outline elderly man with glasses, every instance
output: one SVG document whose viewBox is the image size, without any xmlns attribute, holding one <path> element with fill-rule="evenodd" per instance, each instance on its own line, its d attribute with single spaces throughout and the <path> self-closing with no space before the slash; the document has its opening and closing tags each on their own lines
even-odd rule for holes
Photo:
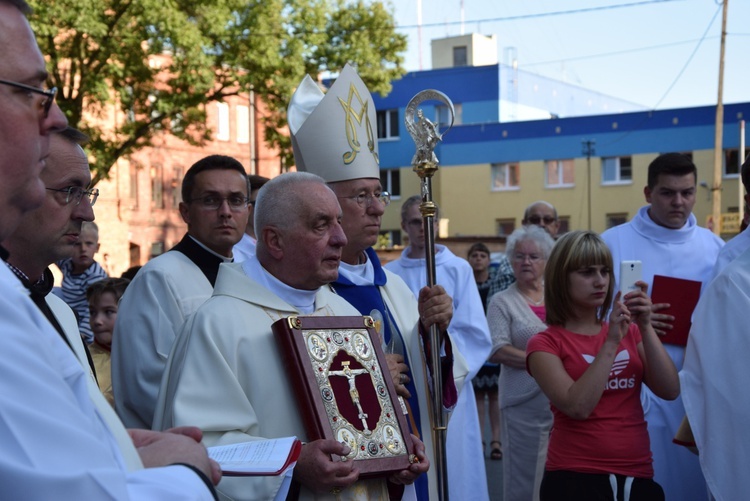
<svg viewBox="0 0 750 501">
<path fill-rule="evenodd" d="M 334 289 L 362 314 L 372 316 L 385 346 L 391 374 L 399 394 L 405 399 L 413 433 L 424 441 L 428 457 L 434 465 L 434 453 L 431 433 L 428 370 L 424 363 L 423 335 L 435 324 L 444 335 L 443 405 L 449 409 L 455 405 L 467 371 L 466 363 L 447 331 L 453 315 L 452 300 L 440 285 L 421 289 L 418 301 L 403 280 L 383 268 L 372 246 L 376 244 L 380 231 L 381 219 L 391 198 L 381 185 L 375 122 L 376 110 L 369 91 L 351 66 L 347 65 L 325 95 L 308 75 L 300 85 L 291 100 L 288 116 L 297 170 L 314 172 L 324 178 L 340 201 L 343 216 L 342 225 L 348 241 L 342 253 L 338 279 L 333 283 Z M 429 473 L 420 477 L 415 484 L 416 494 L 420 500 L 437 498 L 437 475 Z"/>
<path fill-rule="evenodd" d="M 539 226 L 546 230 L 554 240 L 556 239 L 560 226 L 560 224 L 555 206 L 545 201 L 538 201 L 533 203 L 526 208 L 522 222 L 523 226 L 532 225 Z"/>
<path fill-rule="evenodd" d="M 240 241 L 247 223 L 249 186 L 244 167 L 234 158 L 221 155 L 212 155 L 198 161 L 187 171 L 182 184 L 182 201 L 179 207 L 180 213 L 187 226 L 187 234 L 174 248 L 148 262 L 139 270 L 120 301 L 112 348 L 112 380 L 116 410 L 127 426 L 151 428 L 160 383 L 171 348 L 184 323 L 212 294 L 220 264 L 233 261 L 233 246 Z"/>
</svg>

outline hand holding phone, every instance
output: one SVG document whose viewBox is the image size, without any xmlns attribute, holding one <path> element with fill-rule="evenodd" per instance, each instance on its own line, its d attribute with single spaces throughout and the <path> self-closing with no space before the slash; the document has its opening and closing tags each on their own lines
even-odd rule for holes
<svg viewBox="0 0 750 501">
<path fill-rule="evenodd" d="M 621 295 L 621 299 L 628 293 L 639 289 L 638 288 L 635 283 L 642 280 L 642 262 L 639 260 L 625 260 L 620 262 L 620 273 L 619 288 Z"/>
</svg>

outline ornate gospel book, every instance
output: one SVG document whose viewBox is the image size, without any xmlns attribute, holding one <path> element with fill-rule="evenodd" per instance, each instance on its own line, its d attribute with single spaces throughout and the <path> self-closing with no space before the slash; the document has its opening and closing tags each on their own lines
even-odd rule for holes
<svg viewBox="0 0 750 501">
<path fill-rule="evenodd" d="M 351 449 L 350 455 L 342 457 L 335 456 L 333 460 L 356 461 L 363 477 L 385 476 L 404 469 L 416 460 L 410 433 L 388 367 L 372 317 L 362 316 L 341 317 L 292 316 L 274 322 L 272 328 L 289 376 L 289 382 L 294 388 L 309 440 L 332 439 L 347 444 Z"/>
</svg>

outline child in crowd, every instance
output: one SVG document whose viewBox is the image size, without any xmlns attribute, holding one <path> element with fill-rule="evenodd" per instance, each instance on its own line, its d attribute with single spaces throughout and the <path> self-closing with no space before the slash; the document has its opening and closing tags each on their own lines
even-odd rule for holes
<svg viewBox="0 0 750 501">
<path fill-rule="evenodd" d="M 94 341 L 89 347 L 94 363 L 100 389 L 110 403 L 114 406 L 113 394 L 111 380 L 111 349 L 113 332 L 118 309 L 118 303 L 130 281 L 125 278 L 108 278 L 91 284 L 86 291 L 90 315 L 90 324 L 94 337 Z"/>
<path fill-rule="evenodd" d="M 527 346 L 527 368 L 551 402 L 554 418 L 540 494 L 541 501 L 580 499 L 617 499 L 651 501 L 664 500 L 664 491 L 653 479 L 654 474 L 649 437 L 640 398 L 642 383 L 646 383 L 657 396 L 671 401 L 679 396 L 679 382 L 676 369 L 651 325 L 651 303 L 645 282 L 637 282 L 638 290 L 615 296 L 608 324 L 605 320 L 613 298 L 612 255 L 603 240 L 594 232 L 575 231 L 562 236 L 553 249 L 544 273 L 547 330 L 532 337 Z"/>
<path fill-rule="evenodd" d="M 107 274 L 101 266 L 94 260 L 94 256 L 99 250 L 98 226 L 92 222 L 83 222 L 80 233 L 79 240 L 75 245 L 72 258 L 66 259 L 57 263 L 63 275 L 61 288 L 55 292 L 72 308 L 78 319 L 79 329 L 84 342 L 90 345 L 93 341 L 93 335 L 89 322 L 89 308 L 86 296 L 87 287 L 97 281 L 107 278 Z"/>
</svg>

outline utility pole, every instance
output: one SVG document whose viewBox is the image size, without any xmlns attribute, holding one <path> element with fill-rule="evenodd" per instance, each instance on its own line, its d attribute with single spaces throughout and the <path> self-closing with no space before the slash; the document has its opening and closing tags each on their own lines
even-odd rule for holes
<svg viewBox="0 0 750 501">
<path fill-rule="evenodd" d="M 712 191 L 713 191 L 712 215 L 713 225 L 713 231 L 716 235 L 720 235 L 721 231 L 721 202 L 722 166 L 723 144 L 722 140 L 723 134 L 723 120 L 724 116 L 723 101 L 723 83 L 727 16 L 728 4 L 728 0 L 723 0 L 722 24 L 720 50 L 718 89 L 718 95 L 716 111 L 715 134 L 714 159 L 714 171 Z"/>
<path fill-rule="evenodd" d="M 592 194 L 592 188 L 591 184 L 592 180 L 591 165 L 591 158 L 595 153 L 595 140 L 585 139 L 582 142 L 582 153 L 587 157 L 587 209 L 588 223 L 587 227 L 590 232 L 592 229 L 592 206 L 591 202 Z"/>
</svg>

